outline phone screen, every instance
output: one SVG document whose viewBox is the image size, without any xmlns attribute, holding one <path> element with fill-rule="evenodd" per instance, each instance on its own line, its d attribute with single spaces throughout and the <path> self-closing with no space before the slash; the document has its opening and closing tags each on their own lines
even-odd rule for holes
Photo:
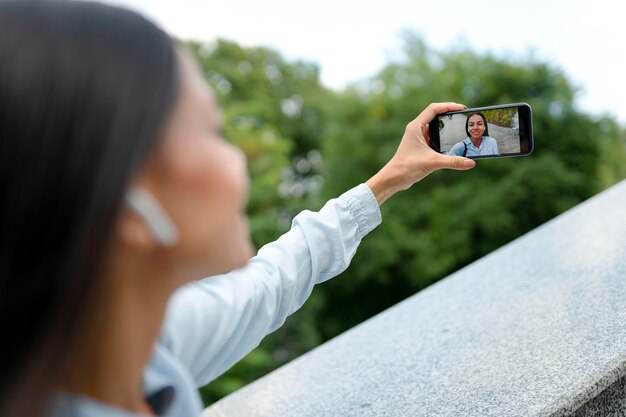
<svg viewBox="0 0 626 417">
<path fill-rule="evenodd" d="M 431 147 L 441 153 L 475 158 L 482 158 L 527 155 L 532 152 L 533 144 L 530 106 L 524 103 L 518 103 L 469 109 L 458 112 L 452 112 L 439 115 L 430 123 Z"/>
</svg>

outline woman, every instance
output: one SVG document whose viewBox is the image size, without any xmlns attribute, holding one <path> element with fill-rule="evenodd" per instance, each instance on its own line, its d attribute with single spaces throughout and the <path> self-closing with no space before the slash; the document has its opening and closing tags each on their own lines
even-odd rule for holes
<svg viewBox="0 0 626 417">
<path fill-rule="evenodd" d="M 488 128 L 488 124 L 484 115 L 479 112 L 474 112 L 469 115 L 466 120 L 465 129 L 467 136 L 465 139 L 456 144 L 448 151 L 447 155 L 454 155 L 466 157 L 492 155 L 499 155 L 496 139 L 489 136 Z"/>
<path fill-rule="evenodd" d="M 263 247 L 254 258 L 244 209 L 249 189 L 243 154 L 220 136 L 219 108 L 194 61 L 185 50 L 174 45 L 164 32 L 134 12 L 90 2 L 33 2 L 9 1 L 0 2 L 0 318 L 5 329 L 13 329 L 3 346 L 0 395 L 0 416 L 117 416 L 154 415 L 189 416 L 201 413 L 201 402 L 196 387 L 209 382 L 241 358 L 306 300 L 313 286 L 345 270 L 362 237 L 380 222 L 379 204 L 439 168 L 468 169 L 475 165 L 472 160 L 436 154 L 427 146 L 427 123 L 438 113 L 463 109 L 458 103 L 432 104 L 408 125 L 394 157 L 372 178 L 328 203 L 317 213 L 305 211 L 295 218 L 291 230 L 275 242 Z"/>
</svg>

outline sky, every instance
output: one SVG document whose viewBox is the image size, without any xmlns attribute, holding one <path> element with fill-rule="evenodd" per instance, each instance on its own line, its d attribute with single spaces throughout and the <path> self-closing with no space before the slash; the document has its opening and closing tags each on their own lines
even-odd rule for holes
<svg viewBox="0 0 626 417">
<path fill-rule="evenodd" d="M 623 102 L 626 91 L 626 49 L 623 44 L 626 39 L 626 8 L 616 0 L 533 0 L 515 1 L 479 0 L 472 2 L 456 0 L 438 1 L 378 0 L 319 0 L 311 1 L 265 0 L 261 1 L 243 0 L 211 1 L 205 0 L 108 0 L 106 2 L 125 6 L 143 13 L 177 38 L 210 42 L 219 37 L 235 41 L 246 46 L 268 46 L 277 50 L 290 60 L 303 59 L 320 65 L 322 82 L 329 87 L 339 89 L 350 83 L 376 74 L 390 60 L 401 56 L 402 33 L 409 31 L 420 35 L 431 48 L 443 50 L 462 43 L 479 52 L 490 52 L 501 57 L 522 58 L 530 54 L 563 70 L 580 92 L 577 98 L 579 109 L 595 115 L 605 114 L 614 115 L 622 125 L 626 125 L 626 106 Z"/>
</svg>

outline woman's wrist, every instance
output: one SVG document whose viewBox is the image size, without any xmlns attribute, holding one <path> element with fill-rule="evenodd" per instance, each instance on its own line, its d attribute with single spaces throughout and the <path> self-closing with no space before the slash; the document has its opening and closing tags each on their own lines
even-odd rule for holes
<svg viewBox="0 0 626 417">
<path fill-rule="evenodd" d="M 398 168 L 390 163 L 388 163 L 376 174 L 367 181 L 366 184 L 372 191 L 379 205 L 380 205 L 397 192 L 406 188 L 401 186 L 403 176 Z"/>
</svg>

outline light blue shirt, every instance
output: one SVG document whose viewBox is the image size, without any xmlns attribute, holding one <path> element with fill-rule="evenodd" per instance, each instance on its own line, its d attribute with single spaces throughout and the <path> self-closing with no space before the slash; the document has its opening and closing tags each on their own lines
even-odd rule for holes
<svg viewBox="0 0 626 417">
<path fill-rule="evenodd" d="M 467 147 L 466 157 L 476 156 L 497 155 L 499 154 L 496 140 L 492 137 L 488 136 L 483 136 L 481 143 L 479 147 L 474 146 L 470 138 L 468 137 L 462 141 L 454 145 L 447 153 L 447 155 L 453 155 L 462 156 L 465 149 L 464 143 Z"/>
<path fill-rule="evenodd" d="M 211 277 L 188 284 L 175 292 L 170 300 L 161 336 L 154 348 L 151 360 L 144 371 L 144 394 L 159 416 L 183 417 L 200 416 L 203 407 L 197 388 L 215 379 L 257 346 L 262 338 L 282 325 L 287 317 L 300 308 L 311 293 L 313 286 L 339 274 L 347 268 L 362 238 L 381 222 L 380 210 L 373 193 L 364 183 L 336 198 L 331 200 L 318 212 L 304 211 L 295 217 L 290 230 L 276 241 L 265 245 L 245 267 L 227 274 Z M 68 395 L 57 397 L 51 406 L 48 417 L 138 417 L 139 415 L 84 397 Z"/>
</svg>

